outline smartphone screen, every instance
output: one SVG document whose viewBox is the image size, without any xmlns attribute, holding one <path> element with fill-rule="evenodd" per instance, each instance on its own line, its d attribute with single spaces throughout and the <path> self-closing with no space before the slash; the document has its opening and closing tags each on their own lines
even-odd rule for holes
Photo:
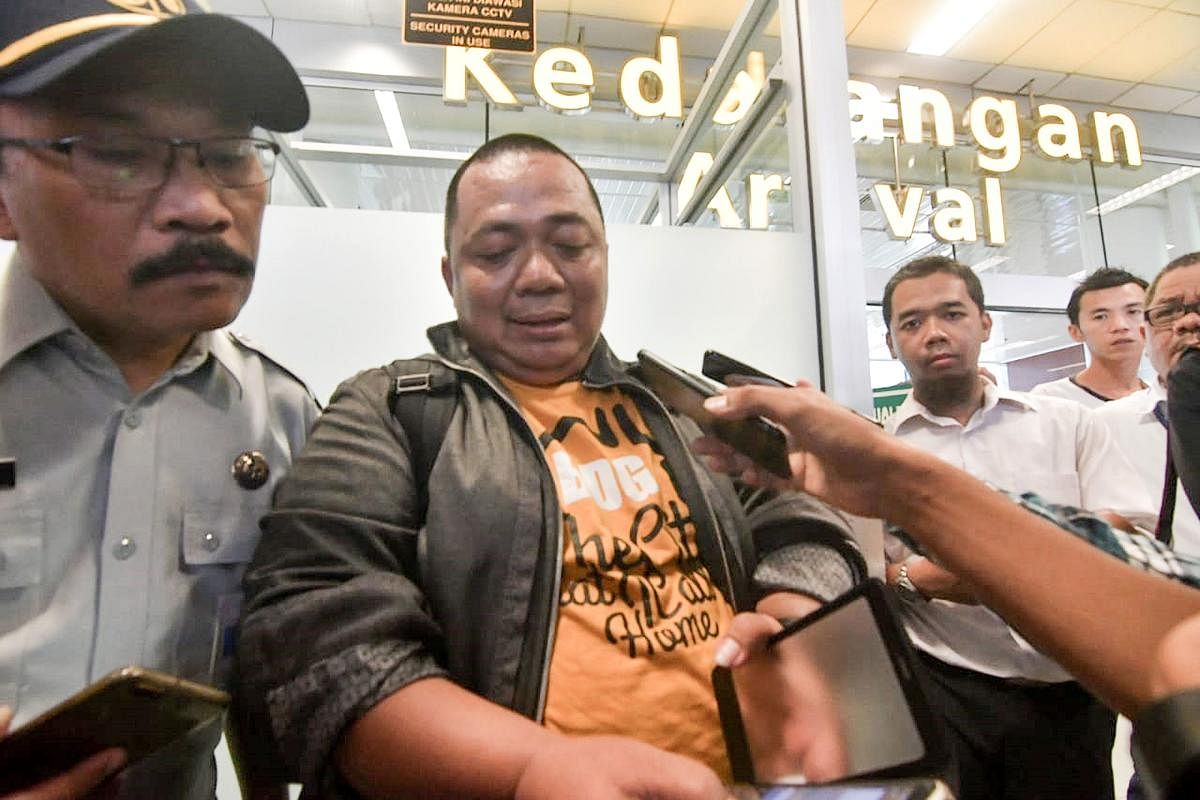
<svg viewBox="0 0 1200 800">
<path fill-rule="evenodd" d="M 876 784 L 857 784 L 822 786 L 756 786 L 747 791 L 739 788 L 735 793 L 739 800 L 952 800 L 943 783 L 932 780 L 917 779 L 907 780 L 902 779 Z"/>
<path fill-rule="evenodd" d="M 792 784 L 818 783 L 870 776 L 932 774 L 941 766 L 942 740 L 919 687 L 912 653 L 877 581 L 871 581 L 784 631 L 772 642 L 768 658 L 750 662 L 734 670 L 714 670 L 714 682 L 735 780 L 745 782 Z"/>
</svg>

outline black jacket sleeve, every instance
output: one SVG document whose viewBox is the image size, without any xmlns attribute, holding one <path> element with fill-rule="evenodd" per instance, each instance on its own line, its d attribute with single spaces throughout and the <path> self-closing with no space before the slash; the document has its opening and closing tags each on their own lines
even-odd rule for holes
<svg viewBox="0 0 1200 800">
<path fill-rule="evenodd" d="M 1168 377 L 1168 411 L 1170 423 L 1171 453 L 1179 476 L 1192 507 L 1200 514 L 1200 348 L 1194 347 L 1186 351 Z"/>
</svg>

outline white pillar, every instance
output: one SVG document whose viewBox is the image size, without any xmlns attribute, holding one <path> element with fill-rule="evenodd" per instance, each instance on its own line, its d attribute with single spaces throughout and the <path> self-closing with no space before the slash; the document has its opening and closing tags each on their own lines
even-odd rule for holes
<svg viewBox="0 0 1200 800">
<path fill-rule="evenodd" d="M 811 232 L 817 278 L 824 382 L 826 391 L 839 401 L 869 414 L 872 410 L 867 333 L 864 320 L 865 292 L 854 153 L 850 139 L 847 84 L 848 70 L 841 0 L 779 0 L 780 30 L 784 75 L 789 91 L 787 117 L 790 161 L 794 176 L 808 175 L 808 187 L 794 178 L 791 195 L 795 232 Z"/>
</svg>

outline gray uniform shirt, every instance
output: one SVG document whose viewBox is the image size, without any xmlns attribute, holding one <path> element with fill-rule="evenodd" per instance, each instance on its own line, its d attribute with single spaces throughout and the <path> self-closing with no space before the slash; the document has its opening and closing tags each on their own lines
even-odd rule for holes
<svg viewBox="0 0 1200 800">
<path fill-rule="evenodd" d="M 84 335 L 20 264 L 19 255 L 0 272 L 0 459 L 15 459 L 15 481 L 0 487 L 0 702 L 14 707 L 16 727 L 116 668 L 134 663 L 218 686 L 224 681 L 241 603 L 240 578 L 259 538 L 258 520 L 269 508 L 273 488 L 297 453 L 319 409 L 300 381 L 226 332 L 199 334 L 174 367 L 149 389 L 133 397 L 113 361 Z M 144 767 L 170 781 L 147 786 L 128 774 L 128 796 L 213 797 L 212 747 L 219 729 L 198 737 L 169 768 Z M 240 453 L 261 452 L 271 472 L 257 489 L 240 486 L 231 467 Z"/>
</svg>

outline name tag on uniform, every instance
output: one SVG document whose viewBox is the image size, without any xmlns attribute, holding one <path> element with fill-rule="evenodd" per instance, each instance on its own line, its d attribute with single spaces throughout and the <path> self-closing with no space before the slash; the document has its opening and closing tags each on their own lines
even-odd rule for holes
<svg viewBox="0 0 1200 800">
<path fill-rule="evenodd" d="M 0 458 L 0 489 L 11 489 L 16 487 L 16 462 L 15 458 Z"/>
</svg>

